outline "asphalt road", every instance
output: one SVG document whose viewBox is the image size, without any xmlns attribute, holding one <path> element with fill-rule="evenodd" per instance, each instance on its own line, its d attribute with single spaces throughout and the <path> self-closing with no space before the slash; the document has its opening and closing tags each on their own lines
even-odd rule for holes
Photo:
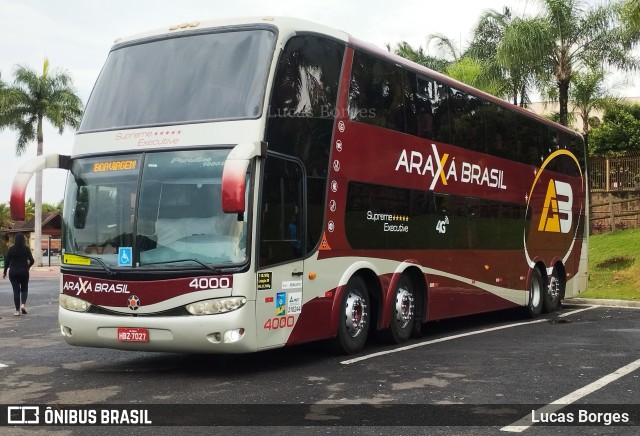
<svg viewBox="0 0 640 436">
<path fill-rule="evenodd" d="M 518 310 L 426 324 L 422 338 L 414 339 L 404 346 L 390 346 L 373 341 L 357 356 L 336 356 L 329 354 L 321 343 L 240 356 L 200 355 L 130 352 L 68 346 L 60 336 L 57 318 L 58 280 L 54 271 L 32 274 L 27 316 L 14 317 L 9 280 L 0 282 L 0 409 L 0 424 L 8 406 L 51 405 L 56 410 L 84 408 L 100 415 L 102 408 L 146 410 L 152 426 L 39 426 L 17 425 L 0 428 L 2 435 L 111 435 L 115 432 L 140 435 L 175 434 L 185 431 L 198 434 L 255 434 L 289 432 L 296 434 L 509 434 L 517 430 L 526 435 L 638 434 L 639 427 L 605 425 L 605 420 L 618 418 L 640 425 L 640 309 L 565 305 L 561 311 L 531 321 L 523 318 Z M 572 418 L 577 425 L 582 413 L 586 420 L 601 420 L 593 426 L 546 426 L 544 420 Z M 553 402 L 572 405 L 567 407 L 555 406 Z"/>
</svg>

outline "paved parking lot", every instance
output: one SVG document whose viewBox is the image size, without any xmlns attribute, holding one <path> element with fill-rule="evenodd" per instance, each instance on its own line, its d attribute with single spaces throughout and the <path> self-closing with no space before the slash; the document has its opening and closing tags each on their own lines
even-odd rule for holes
<svg viewBox="0 0 640 436">
<path fill-rule="evenodd" d="M 70 347 L 60 337 L 56 317 L 59 280 L 56 272 L 46 269 L 33 272 L 28 316 L 13 318 L 8 280 L 0 283 L 2 300 L 0 318 L 0 404 L 100 407 L 113 404 L 149 408 L 154 426 L 131 429 L 138 434 L 174 434 L 181 431 L 205 434 L 252 434 L 283 430 L 275 426 L 297 425 L 289 431 L 304 434 L 509 434 L 516 431 L 528 435 L 637 434 L 638 428 L 624 425 L 640 423 L 640 310 L 632 308 L 565 305 L 562 311 L 533 320 L 524 319 L 519 311 L 508 311 L 426 324 L 421 339 L 413 339 L 403 346 L 391 346 L 372 341 L 357 356 L 333 356 L 319 343 L 246 355 L 230 356 L 132 352 Z M 41 427 L 38 434 L 71 435 L 112 435 L 113 427 Z M 0 429 L 2 434 L 32 434 L 29 427 L 17 426 Z M 549 420 L 569 419 L 573 414 L 570 428 Z M 581 412 L 596 422 L 579 422 Z M 176 428 L 175 425 L 197 424 L 203 427 Z M 613 422 L 616 413 L 629 422 Z"/>
</svg>

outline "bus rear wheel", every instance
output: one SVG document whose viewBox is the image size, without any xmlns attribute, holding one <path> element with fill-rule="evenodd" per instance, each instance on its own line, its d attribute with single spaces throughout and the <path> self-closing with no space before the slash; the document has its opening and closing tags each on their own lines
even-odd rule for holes
<svg viewBox="0 0 640 436">
<path fill-rule="evenodd" d="M 388 342 L 397 343 L 401 343 L 405 342 L 410 338 L 415 322 L 415 293 L 412 281 L 406 276 L 401 276 L 394 289 L 394 294 L 391 302 L 390 315 L 391 313 L 390 328 L 386 331 L 385 338 Z"/>
<path fill-rule="evenodd" d="M 558 309 L 563 293 L 563 283 L 557 268 L 554 268 L 551 277 L 549 277 L 549 282 L 544 293 L 543 306 L 544 311 L 548 313 L 553 312 Z"/>
<path fill-rule="evenodd" d="M 527 313 L 529 317 L 534 318 L 541 314 L 543 304 L 544 282 L 540 271 L 535 267 L 532 272 L 530 287 L 529 298 L 527 309 Z"/>
<path fill-rule="evenodd" d="M 344 354 L 353 354 L 359 352 L 364 346 L 368 337 L 370 312 L 369 303 L 369 298 L 365 282 L 362 278 L 355 276 L 350 279 L 345 287 L 342 298 L 340 309 L 338 325 L 338 332 L 333 344 L 334 351 Z"/>
</svg>

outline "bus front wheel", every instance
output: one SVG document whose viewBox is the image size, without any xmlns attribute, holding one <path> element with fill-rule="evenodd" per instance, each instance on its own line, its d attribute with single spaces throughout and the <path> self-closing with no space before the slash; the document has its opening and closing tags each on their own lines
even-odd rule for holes
<svg viewBox="0 0 640 436">
<path fill-rule="evenodd" d="M 368 336 L 370 312 L 368 292 L 364 280 L 357 276 L 355 276 L 350 279 L 345 287 L 342 297 L 339 316 L 338 327 L 338 333 L 334 341 L 334 351 L 345 354 L 351 354 L 359 352 L 364 346 Z"/>
<path fill-rule="evenodd" d="M 528 316 L 532 318 L 536 317 L 541 314 L 543 303 L 544 283 L 542 276 L 540 272 L 537 268 L 534 268 L 532 272 L 529 296 L 529 300 L 527 308 L 527 312 Z"/>
</svg>

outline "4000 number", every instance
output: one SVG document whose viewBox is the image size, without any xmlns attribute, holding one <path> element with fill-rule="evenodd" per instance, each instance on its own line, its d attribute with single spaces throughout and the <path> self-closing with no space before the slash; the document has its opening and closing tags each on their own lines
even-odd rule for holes
<svg viewBox="0 0 640 436">
<path fill-rule="evenodd" d="M 264 324 L 263 328 L 269 330 L 273 330 L 293 327 L 295 323 L 295 317 L 291 315 L 288 316 L 276 317 L 268 319 Z"/>
<path fill-rule="evenodd" d="M 189 287 L 197 289 L 220 289 L 227 288 L 231 287 L 231 283 L 229 277 L 203 277 L 199 278 L 195 278 L 189 283 Z"/>
</svg>

